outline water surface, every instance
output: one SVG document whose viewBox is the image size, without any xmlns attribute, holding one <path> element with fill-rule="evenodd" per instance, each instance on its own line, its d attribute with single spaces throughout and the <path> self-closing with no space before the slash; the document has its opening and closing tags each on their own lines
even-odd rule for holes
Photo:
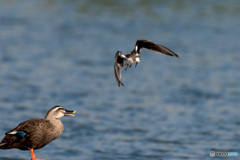
<svg viewBox="0 0 240 160">
<path fill-rule="evenodd" d="M 240 3 L 236 0 L 227 1 L 219 0 L 193 0 L 163 1 L 152 0 L 110 1 L 106 0 L 100 1 L 93 0 L 87 1 L 56 1 L 52 0 L 32 1 L 28 0 L 20 1 L 10 0 L 6 1 L 2 0 L 0 7 L 0 118 L 0 138 L 4 137 L 4 133 L 13 128 L 22 121 L 33 118 L 43 118 L 47 112 L 52 106 L 61 105 L 66 108 L 77 110 L 76 117 L 65 117 L 61 119 L 65 127 L 64 133 L 59 138 L 43 148 L 35 152 L 37 157 L 52 160 L 61 160 L 65 159 L 74 160 L 89 160 L 93 159 L 104 160 L 126 159 L 130 160 L 183 159 L 211 158 L 209 155 L 210 151 L 219 151 L 240 152 L 240 121 L 239 117 L 240 93 L 240 56 L 239 52 L 240 32 Z M 125 86 L 118 89 L 114 76 L 113 67 L 113 60 L 115 53 L 119 50 L 126 54 L 130 52 L 138 39 L 148 39 L 159 43 L 176 52 L 180 58 L 171 57 L 154 53 L 146 50 L 142 50 L 142 62 L 135 68 L 131 68 L 122 72 L 122 80 Z M 0 150 L 0 160 L 13 159 L 17 160 L 30 159 L 30 151 L 12 150 Z"/>
</svg>

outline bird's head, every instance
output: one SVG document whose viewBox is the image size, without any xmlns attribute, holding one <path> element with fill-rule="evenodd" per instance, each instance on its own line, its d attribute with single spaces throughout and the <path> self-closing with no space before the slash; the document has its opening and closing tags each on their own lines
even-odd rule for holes
<svg viewBox="0 0 240 160">
<path fill-rule="evenodd" d="M 135 64 L 136 62 L 135 68 L 140 61 L 141 61 L 141 57 L 140 56 L 136 56 L 134 60 Z"/>
</svg>

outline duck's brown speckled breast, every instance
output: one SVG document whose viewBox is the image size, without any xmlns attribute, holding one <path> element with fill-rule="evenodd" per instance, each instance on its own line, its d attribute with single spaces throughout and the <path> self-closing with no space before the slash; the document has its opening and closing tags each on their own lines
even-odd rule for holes
<svg viewBox="0 0 240 160">
<path fill-rule="evenodd" d="M 35 133 L 32 139 L 33 148 L 35 149 L 39 149 L 43 147 L 60 136 L 62 133 L 64 129 L 62 122 L 58 119 L 54 119 L 56 120 L 46 120 L 39 126 L 38 133 Z"/>
</svg>

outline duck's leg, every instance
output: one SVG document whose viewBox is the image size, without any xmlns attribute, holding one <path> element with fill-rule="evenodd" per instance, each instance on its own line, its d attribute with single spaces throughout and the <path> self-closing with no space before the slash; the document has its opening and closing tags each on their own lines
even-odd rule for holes
<svg viewBox="0 0 240 160">
<path fill-rule="evenodd" d="M 32 148 L 30 149 L 31 153 L 31 160 L 45 160 L 43 159 L 37 159 L 35 158 L 34 149 Z"/>
<path fill-rule="evenodd" d="M 129 65 L 128 63 L 127 66 L 125 69 L 126 71 Z"/>
<path fill-rule="evenodd" d="M 132 63 L 129 67 L 129 68 L 132 67 Z"/>
</svg>

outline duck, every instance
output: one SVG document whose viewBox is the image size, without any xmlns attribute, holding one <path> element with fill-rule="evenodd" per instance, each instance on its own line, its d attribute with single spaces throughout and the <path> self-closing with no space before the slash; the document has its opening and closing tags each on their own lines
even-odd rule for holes
<svg viewBox="0 0 240 160">
<path fill-rule="evenodd" d="M 58 119 L 64 116 L 76 116 L 72 114 L 76 112 L 77 111 L 72 111 L 64 109 L 62 106 L 53 106 L 47 113 L 44 119 L 36 118 L 28 120 L 25 121 L 21 123 L 15 128 L 5 133 L 5 137 L 2 140 L 0 144 L 0 149 L 9 149 L 16 148 L 22 150 L 30 150 L 31 154 L 31 160 L 44 160 L 42 159 L 38 159 L 35 157 L 34 150 L 39 149 L 43 147 L 59 137 L 62 133 L 64 129 L 62 122 Z"/>
<path fill-rule="evenodd" d="M 137 66 L 137 64 L 141 61 L 141 57 L 140 54 L 143 48 L 146 49 L 151 50 L 158 53 L 162 53 L 169 56 L 173 56 L 178 58 L 179 56 L 171 50 L 166 47 L 159 44 L 155 42 L 148 40 L 137 40 L 137 41 L 133 50 L 129 54 L 123 55 L 121 51 L 117 51 L 114 58 L 114 66 L 115 78 L 118 85 L 120 88 L 121 84 L 123 87 L 124 85 L 121 80 L 121 73 L 120 68 L 122 68 L 122 69 L 126 66 L 125 70 L 127 70 L 127 68 L 129 68 L 133 65 Z"/>
</svg>

